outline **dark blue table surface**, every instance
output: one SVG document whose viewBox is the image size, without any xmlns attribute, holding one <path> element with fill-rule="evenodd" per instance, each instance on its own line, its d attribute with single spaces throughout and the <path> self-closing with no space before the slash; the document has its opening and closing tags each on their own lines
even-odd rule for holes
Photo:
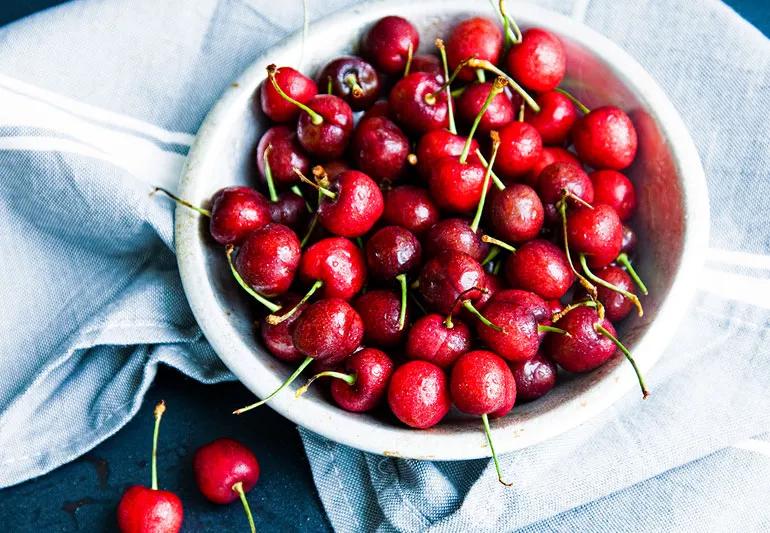
<svg viewBox="0 0 770 533">
<path fill-rule="evenodd" d="M 232 408 L 251 401 L 251 394 L 239 383 L 204 386 L 168 369 L 163 369 L 158 375 L 147 395 L 138 417 L 109 439 L 84 456 L 46 475 L 0 492 L 0 519 L 3 523 L 2 530 L 11 532 L 54 531 L 115 531 L 115 507 L 124 489 L 131 484 L 149 484 L 149 454 L 153 405 L 163 397 L 169 406 L 161 432 L 159 456 L 159 479 L 162 487 L 175 490 L 183 500 L 185 508 L 184 531 L 248 531 L 240 505 L 215 506 L 204 500 L 195 487 L 191 466 L 191 455 L 197 447 L 217 437 L 228 436 L 238 439 L 253 449 L 260 461 L 262 472 L 259 484 L 249 495 L 258 531 L 329 531 L 330 527 L 315 490 L 307 461 L 294 425 L 267 409 L 243 418 L 225 416 Z M 727 3 L 766 34 L 770 34 L 770 5 L 767 0 L 728 0 Z M 0 3 L 0 26 L 37 11 L 62 3 L 62 0 L 8 0 Z"/>
</svg>

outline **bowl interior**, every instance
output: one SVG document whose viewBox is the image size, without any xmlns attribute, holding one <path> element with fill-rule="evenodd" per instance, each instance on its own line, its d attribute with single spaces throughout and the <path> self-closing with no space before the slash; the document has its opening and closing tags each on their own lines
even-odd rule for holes
<svg viewBox="0 0 770 533">
<path fill-rule="evenodd" d="M 564 86 L 591 107 L 612 103 L 628 111 L 639 133 L 639 153 L 628 174 L 637 186 L 639 209 L 632 223 L 639 235 L 637 268 L 650 289 L 643 318 L 629 317 L 619 328 L 620 337 L 634 352 L 643 371 L 650 368 L 665 346 L 684 306 L 673 305 L 692 294 L 691 273 L 701 261 L 708 227 L 704 180 L 697 154 L 679 117 L 655 82 L 628 56 L 600 35 L 562 16 L 534 6 L 515 9 L 522 27 L 541 26 L 560 35 L 568 53 L 568 71 Z M 236 376 L 261 398 L 275 388 L 293 370 L 270 356 L 258 345 L 254 322 L 261 310 L 233 283 L 221 249 L 208 238 L 206 225 L 193 213 L 181 207 L 176 214 L 176 239 L 181 274 L 191 306 L 208 340 Z M 264 66 L 271 64 L 298 66 L 302 54 L 300 37 L 293 37 L 265 53 L 229 88 L 207 118 L 190 153 L 180 186 L 180 195 L 195 203 L 205 203 L 217 189 L 229 184 L 256 184 L 255 147 L 267 124 L 252 96 L 265 76 Z M 318 433 L 355 447 L 380 454 L 429 459 L 465 459 L 489 455 L 479 421 L 454 412 L 437 427 L 420 432 L 402 427 L 386 414 L 356 415 L 341 411 L 321 395 L 321 386 L 298 399 L 288 390 L 269 404 L 291 420 Z M 633 371 L 620 355 L 596 371 L 578 376 L 563 374 L 557 388 L 539 401 L 517 406 L 511 414 L 493 423 L 496 448 L 503 453 L 542 441 L 596 415 L 636 384 Z M 453 22 L 470 15 L 494 16 L 484 5 L 472 10 L 465 2 L 379 2 L 331 17 L 311 26 L 302 71 L 313 76 L 331 57 L 355 52 L 360 36 L 372 22 L 389 13 L 405 16 L 420 29 L 421 51 L 432 52 L 433 39 L 446 36 Z"/>
</svg>

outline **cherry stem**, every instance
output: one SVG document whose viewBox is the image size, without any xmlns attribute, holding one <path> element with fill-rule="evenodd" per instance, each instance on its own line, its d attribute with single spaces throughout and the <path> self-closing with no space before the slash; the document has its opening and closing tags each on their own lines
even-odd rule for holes
<svg viewBox="0 0 770 533">
<path fill-rule="evenodd" d="M 496 246 L 493 246 L 490 250 L 486 257 L 485 257 L 481 263 L 482 266 L 484 266 L 490 262 L 496 257 L 498 256 L 501 250 L 501 248 Z"/>
<path fill-rule="evenodd" d="M 491 131 L 490 135 L 492 139 L 492 153 L 484 175 L 482 191 L 474 218 L 470 226 L 474 233 L 478 233 L 478 228 L 481 220 L 486 198 L 493 166 L 500 146 L 500 139 L 498 133 L 495 131 Z"/>
<path fill-rule="evenodd" d="M 312 207 L 309 202 L 305 199 L 303 194 L 301 190 L 298 185 L 293 185 L 290 189 L 292 193 L 293 193 L 298 196 L 304 200 L 305 200 L 305 206 L 309 213 L 313 213 L 313 211 Z"/>
<path fill-rule="evenodd" d="M 638 312 L 638 316 L 642 317 L 644 313 L 642 305 L 638 297 L 634 294 L 595 275 L 588 266 L 585 254 L 580 254 L 580 263 L 585 273 L 590 280 L 601 286 L 620 294 L 631 301 L 636 307 Z"/>
<path fill-rule="evenodd" d="M 591 283 L 575 268 L 572 260 L 568 242 L 568 234 L 566 208 L 566 203 L 564 195 L 561 200 L 557 204 L 557 208 L 560 214 L 562 221 L 563 237 L 565 252 L 569 265 L 581 284 L 586 290 L 591 298 L 591 299 L 595 300 L 597 296 L 597 288 Z"/>
<path fill-rule="evenodd" d="M 353 96 L 357 98 L 363 96 L 364 92 L 363 88 L 359 84 L 356 75 L 351 73 L 344 77 L 343 81 L 351 90 Z"/>
<path fill-rule="evenodd" d="M 202 215 L 211 218 L 211 213 L 209 210 L 196 206 L 181 198 L 172 193 L 166 189 L 161 187 L 155 187 L 152 192 L 151 195 L 155 194 L 156 192 L 160 192 L 178 203 L 195 211 Z"/>
<path fill-rule="evenodd" d="M 524 122 L 525 116 L 525 105 L 522 103 L 519 108 L 518 117 L 517 116 L 518 122 Z"/>
<path fill-rule="evenodd" d="M 562 199 L 571 199 L 577 203 L 587 208 L 592 210 L 594 209 L 593 205 L 592 205 L 583 199 L 567 189 L 562 189 Z"/>
<path fill-rule="evenodd" d="M 293 166 L 293 171 L 300 179 L 302 181 L 310 185 L 319 191 L 323 195 L 333 200 L 337 199 L 337 194 L 329 190 L 317 183 L 305 177 L 299 169 Z"/>
<path fill-rule="evenodd" d="M 564 89 L 560 88 L 556 88 L 555 91 L 560 93 L 567 97 L 571 101 L 577 106 L 582 113 L 586 114 L 590 113 L 590 109 L 572 94 Z"/>
<path fill-rule="evenodd" d="M 629 259 L 627 254 L 623 252 L 616 258 L 616 262 L 621 264 L 627 271 L 630 276 L 636 284 L 644 296 L 650 294 L 646 286 L 638 275 L 636 271 L 632 265 Z"/>
<path fill-rule="evenodd" d="M 272 144 L 268 144 L 263 154 L 264 167 L 265 173 L 265 177 L 268 189 L 270 201 L 274 203 L 278 201 L 278 197 L 276 191 L 273 179 L 271 168 L 269 161 L 269 153 L 273 150 Z"/>
<path fill-rule="evenodd" d="M 486 235 L 482 235 L 481 240 L 484 242 L 495 245 L 510 252 L 515 253 L 517 248 L 503 241 L 485 234 Z"/>
<path fill-rule="evenodd" d="M 485 435 L 487 439 L 490 449 L 497 474 L 499 482 L 505 486 L 508 487 L 512 486 L 512 483 L 505 482 L 503 478 L 498 458 L 494 448 L 488 416 L 486 413 L 481 415 Z"/>
<path fill-rule="evenodd" d="M 461 305 L 468 311 L 475 316 L 486 326 L 491 328 L 496 331 L 501 332 L 504 330 L 490 321 L 485 317 L 482 314 L 473 304 L 470 300 L 464 300 Z"/>
<path fill-rule="evenodd" d="M 499 13 L 504 25 L 504 31 L 506 43 L 506 48 L 508 48 L 512 45 L 521 43 L 522 39 L 522 34 L 520 29 L 514 19 L 508 16 L 505 6 L 505 0 L 499 0 Z"/>
<path fill-rule="evenodd" d="M 492 101 L 498 94 L 502 93 L 508 82 L 502 77 L 497 77 L 479 112 L 476 116 L 470 130 L 461 154 L 459 159 L 460 163 L 465 164 L 470 152 L 472 140 L 478 126 L 483 116 L 486 112 Z"/>
<path fill-rule="evenodd" d="M 155 419 L 152 444 L 151 467 L 151 486 L 152 490 L 158 490 L 157 461 L 157 446 L 159 433 L 159 429 L 162 416 L 166 408 L 165 403 L 162 399 L 155 407 L 153 413 Z"/>
<path fill-rule="evenodd" d="M 254 521 L 251 510 L 246 497 L 242 482 L 238 480 L 232 487 L 233 492 L 237 492 L 241 501 L 249 523 L 251 533 L 256 533 L 256 529 Z"/>
<path fill-rule="evenodd" d="M 451 84 L 449 74 L 448 62 L 444 43 L 442 39 L 436 38 L 435 45 L 438 49 L 441 57 L 443 68 L 444 76 L 446 84 L 449 131 L 453 134 L 457 134 L 456 124 L 454 117 L 454 106 L 452 98 Z"/>
<path fill-rule="evenodd" d="M 403 77 L 409 76 L 412 61 L 414 52 L 412 43 L 410 43 L 408 47 L 407 54 L 407 60 L 405 65 Z"/>
<path fill-rule="evenodd" d="M 400 307 L 398 327 L 399 331 L 403 330 L 405 325 L 406 312 L 407 306 L 407 295 L 408 289 L 407 284 L 406 275 L 402 273 L 396 276 L 396 280 L 398 280 L 401 288 L 401 305 Z"/>
<path fill-rule="evenodd" d="M 492 169 L 491 174 L 492 180 L 498 189 L 499 190 L 504 190 L 506 186 L 500 179 Z M 476 149 L 475 154 L 484 167 L 487 169 L 493 167 L 487 161 L 483 155 L 480 149 Z"/>
<path fill-rule="evenodd" d="M 464 92 L 465 92 L 466 88 L 465 86 L 452 90 L 450 94 L 454 98 L 461 96 Z M 455 133 L 457 132 L 452 132 Z"/>
<path fill-rule="evenodd" d="M 558 321 L 571 311 L 576 308 L 581 307 L 588 307 L 597 308 L 598 305 L 596 301 L 592 300 L 587 300 L 565 306 L 565 308 L 558 312 L 553 314 L 551 318 L 551 322 L 555 323 Z"/>
<path fill-rule="evenodd" d="M 265 404 L 294 381 L 302 372 L 315 358 L 307 356 L 303 361 L 291 375 L 276 389 L 264 399 L 257 402 L 233 411 L 233 414 L 239 415 Z"/>
<path fill-rule="evenodd" d="M 322 116 L 306 105 L 294 99 L 285 93 L 278 83 L 275 77 L 278 70 L 274 64 L 272 64 L 267 67 L 268 76 L 274 88 L 282 98 L 298 107 L 310 116 L 312 124 L 316 126 L 322 124 L 324 120 Z"/>
<path fill-rule="evenodd" d="M 333 93 L 333 87 L 332 78 L 331 76 L 327 76 L 327 93 L 328 95 L 332 95 Z"/>
<path fill-rule="evenodd" d="M 424 96 L 425 102 L 430 105 L 434 105 L 436 101 L 436 94 L 448 89 L 450 89 L 449 94 L 451 97 L 451 85 L 459 74 L 462 69 L 467 65 L 468 60 L 464 60 L 457 65 L 450 76 L 446 74 L 448 71 L 445 70 L 445 82 L 434 92 L 428 93 Z M 442 45 L 443 47 L 443 41 L 441 41 Z"/>
<path fill-rule="evenodd" d="M 266 318 L 267 323 L 271 325 L 277 325 L 291 317 L 303 304 L 307 302 L 312 295 L 322 286 L 324 282 L 320 280 L 316 280 L 299 302 L 287 312 L 281 315 L 270 314 Z"/>
<path fill-rule="evenodd" d="M 538 325 L 538 332 L 547 332 L 564 335 L 564 336 L 571 337 L 573 336 L 567 331 L 553 326 L 545 325 Z"/>
<path fill-rule="evenodd" d="M 486 82 L 486 75 L 484 70 L 479 68 L 478 67 L 475 71 L 476 76 L 478 82 L 482 83 Z"/>
<path fill-rule="evenodd" d="M 489 71 L 494 73 L 506 79 L 508 83 L 514 91 L 516 91 L 535 112 L 540 112 L 540 107 L 534 99 L 514 80 L 504 72 L 489 61 L 473 58 L 468 61 L 468 66 Z"/>
<path fill-rule="evenodd" d="M 502 264 L 502 261 L 498 261 L 493 267 L 492 274 L 496 276 L 497 275 L 499 274 Z"/>
<path fill-rule="evenodd" d="M 318 213 L 316 212 L 312 218 L 308 226 L 308 229 L 300 244 L 300 247 L 303 248 L 305 247 L 313 232 L 314 231 L 318 221 Z"/>
<path fill-rule="evenodd" d="M 232 255 L 234 247 L 231 245 L 227 245 L 225 249 L 228 263 L 231 271 L 238 284 L 250 295 L 260 303 L 269 309 L 273 313 L 281 309 L 281 306 L 272 302 L 268 299 L 257 292 L 249 286 L 237 271 L 232 259 Z"/>
<path fill-rule="evenodd" d="M 324 377 L 330 377 L 343 380 L 350 386 L 354 386 L 357 380 L 357 376 L 354 374 L 347 374 L 335 371 L 323 371 L 311 377 L 304 385 L 297 389 L 295 396 L 297 398 L 301 397 L 308 389 L 313 382 L 318 379 Z"/>
<path fill-rule="evenodd" d="M 612 341 L 625 356 L 632 365 L 637 377 L 643 395 L 643 399 L 646 399 L 650 394 L 640 370 L 637 365 L 637 364 L 630 351 L 613 335 L 598 322 L 594 325 L 594 329 L 599 333 Z"/>
</svg>

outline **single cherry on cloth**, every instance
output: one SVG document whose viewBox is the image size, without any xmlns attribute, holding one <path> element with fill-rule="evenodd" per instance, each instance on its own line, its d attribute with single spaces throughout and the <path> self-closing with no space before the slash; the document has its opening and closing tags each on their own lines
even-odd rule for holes
<svg viewBox="0 0 770 533">
<path fill-rule="evenodd" d="M 380 404 L 386 394 L 387 386 L 395 365 L 388 355 L 376 348 L 363 348 L 346 359 L 344 363 L 344 372 L 329 370 L 321 372 L 312 377 L 304 386 L 297 390 L 296 396 L 300 397 L 317 378 L 328 377 L 334 378 L 330 387 L 331 396 L 337 405 L 349 412 L 364 412 L 372 410 Z"/>
<path fill-rule="evenodd" d="M 444 129 L 436 129 L 428 132 L 421 136 L 418 142 L 416 150 L 418 171 L 423 178 L 428 180 L 433 169 L 435 162 L 445 157 L 455 157 L 459 158 L 463 151 L 467 139 L 461 136 Z M 474 161 L 474 156 L 479 147 L 478 143 L 474 138 L 471 142 L 469 150 L 471 160 Z"/>
<path fill-rule="evenodd" d="M 506 57 L 505 64 L 510 75 L 526 88 L 538 92 L 550 91 L 556 88 L 561 82 L 566 71 L 566 54 L 560 40 L 552 33 L 540 28 L 531 28 L 523 32 L 521 42 L 511 47 Z"/>
<path fill-rule="evenodd" d="M 567 237 L 570 249 L 586 256 L 589 264 L 592 268 L 601 268 L 609 264 L 616 259 L 621 250 L 623 234 L 621 221 L 613 208 L 607 205 L 597 205 L 592 208 L 583 207 L 572 210 L 567 216 Z"/>
<path fill-rule="evenodd" d="M 491 228 L 495 235 L 501 239 L 516 244 L 533 239 L 539 235 L 544 222 L 544 211 L 542 203 L 536 192 L 526 184 L 511 184 L 501 191 L 494 191 L 491 195 L 487 216 Z"/>
<path fill-rule="evenodd" d="M 380 82 L 376 70 L 368 63 L 359 57 L 351 56 L 344 56 L 333 60 L 324 67 L 318 77 L 318 83 L 325 91 L 331 86 L 331 93 L 345 100 L 355 112 L 369 108 L 379 96 Z"/>
<path fill-rule="evenodd" d="M 440 367 L 427 361 L 414 360 L 406 363 L 397 368 L 392 374 L 387 393 L 387 398 L 389 406 L 394 415 L 403 423 L 413 428 L 424 429 L 434 426 L 443 419 L 450 409 L 450 398 L 446 376 Z"/>
<path fill-rule="evenodd" d="M 505 264 L 505 276 L 509 284 L 514 287 L 530 291 L 545 299 L 558 299 L 565 295 L 575 280 L 575 275 L 570 266 L 565 253 L 560 247 L 549 241 L 539 239 L 535 239 L 520 246 L 515 253 L 511 254 Z"/>
<path fill-rule="evenodd" d="M 362 54 L 379 70 L 387 74 L 396 74 L 404 72 L 407 63 L 419 47 L 419 35 L 415 27 L 406 19 L 396 16 L 386 16 L 377 21 L 364 36 L 361 43 Z"/>
<path fill-rule="evenodd" d="M 294 281 L 295 273 L 299 265 L 301 253 L 299 240 L 295 233 L 288 227 L 275 223 L 271 223 L 250 233 L 239 248 L 234 263 L 235 269 L 240 276 L 251 289 L 264 296 L 280 295 L 286 292 Z"/>
<path fill-rule="evenodd" d="M 268 79 L 261 84 L 260 93 L 260 102 L 262 111 L 273 121 L 281 123 L 293 121 L 299 116 L 300 109 L 282 96 Z M 295 101 L 305 104 L 318 93 L 318 89 L 314 81 L 291 67 L 280 67 L 275 74 L 276 82 L 283 92 Z"/>
<path fill-rule="evenodd" d="M 592 110 L 577 121 L 572 130 L 572 140 L 578 155 L 584 163 L 596 169 L 606 169 L 621 170 L 629 166 L 634 160 L 637 150 L 638 143 L 637 134 L 632 122 L 626 113 L 618 107 L 612 106 L 604 106 Z"/>
<path fill-rule="evenodd" d="M 593 185 L 589 177 L 579 165 L 567 162 L 556 162 L 549 165 L 542 170 L 538 179 L 537 190 L 543 203 L 548 204 L 555 204 L 561 200 L 565 191 L 587 203 L 593 203 L 595 196 Z"/>
<path fill-rule="evenodd" d="M 446 91 L 442 90 L 442 85 L 433 74 L 425 72 L 414 72 L 399 80 L 392 89 L 388 99 L 388 104 L 390 113 L 397 123 L 413 134 L 422 134 L 435 129 L 443 129 L 448 127 L 448 112 Z"/>
<path fill-rule="evenodd" d="M 423 240 L 425 248 L 425 257 L 434 257 L 445 251 L 455 251 L 467 254 L 477 261 L 481 262 L 489 252 L 489 245 L 482 240 L 478 232 L 474 231 L 468 221 L 460 218 L 445 218 L 433 225 L 426 233 Z"/>
<path fill-rule="evenodd" d="M 199 448 L 194 455 L 193 465 L 197 486 L 206 499 L 217 504 L 229 504 L 237 499 L 241 500 L 252 533 L 256 532 L 255 526 L 251 510 L 245 495 L 256 485 L 259 478 L 260 470 L 258 460 L 251 450 L 241 443 L 235 440 L 227 438 L 219 438 Z"/>
<path fill-rule="evenodd" d="M 310 159 L 304 152 L 297 139 L 297 135 L 295 130 L 284 125 L 280 125 L 269 128 L 261 137 L 256 151 L 256 160 L 261 177 L 271 186 L 268 181 L 270 177 L 277 186 L 285 188 L 299 181 L 294 169 L 298 169 L 301 173 L 307 173 L 310 169 Z M 268 168 L 270 173 L 268 177 Z"/>
<path fill-rule="evenodd" d="M 502 51 L 503 39 L 502 33 L 497 23 L 484 17 L 472 17 L 459 22 L 452 30 L 446 42 L 446 50 L 449 68 L 454 70 L 465 60 L 471 57 L 497 64 L 499 58 Z M 459 73 L 458 78 L 462 81 L 470 81 L 474 76 L 473 68 L 465 67 Z"/>
<path fill-rule="evenodd" d="M 513 407 L 516 397 L 516 384 L 510 369 L 503 359 L 494 353 L 486 350 L 476 350 L 465 353 L 455 363 L 450 374 L 450 390 L 452 401 L 460 411 L 472 415 L 481 416 L 484 430 L 490 449 L 500 483 L 507 486 L 512 486 L 503 480 L 501 469 L 494 447 L 489 424 L 489 416 L 504 416 Z"/>
<path fill-rule="evenodd" d="M 419 236 L 424 233 L 439 220 L 440 214 L 438 209 L 426 189 L 409 185 L 396 186 L 384 194 L 384 208 L 382 219 L 386 224 L 400 226 Z"/>
<path fill-rule="evenodd" d="M 369 176 L 362 172 L 354 170 L 349 170 L 338 174 L 329 184 L 325 183 L 325 177 L 321 185 L 316 185 L 323 196 L 318 208 L 318 220 L 322 227 L 334 234 L 343 237 L 359 237 L 369 231 L 380 218 L 384 209 L 384 202 L 382 194 L 378 186 Z"/>
<path fill-rule="evenodd" d="M 516 383 L 517 399 L 522 402 L 526 402 L 533 401 L 543 396 L 552 390 L 556 383 L 557 377 L 557 369 L 555 363 L 538 352 L 535 356 L 523 362 L 510 365 L 513 376 Z"/>
<path fill-rule="evenodd" d="M 478 130 L 480 134 L 487 134 L 493 130 L 499 130 L 508 124 L 514 121 L 518 107 L 520 103 L 518 97 L 515 105 L 504 91 L 494 97 L 479 121 Z M 492 82 L 476 82 L 467 86 L 457 101 L 456 105 L 458 118 L 470 127 L 480 111 L 492 87 Z"/>
<path fill-rule="evenodd" d="M 402 176 L 408 164 L 407 160 L 410 150 L 409 140 L 397 125 L 385 117 L 372 117 L 360 121 L 354 132 L 351 147 L 352 156 L 357 168 L 379 183 L 388 180 L 392 182 L 398 181 Z"/>
<path fill-rule="evenodd" d="M 444 316 L 435 313 L 431 313 L 418 318 L 409 330 L 405 350 L 405 354 L 409 359 L 422 360 L 433 363 L 442 368 L 449 368 L 460 355 L 470 350 L 472 342 L 471 330 L 464 322 L 458 319 L 452 319 L 452 328 L 446 324 Z"/>
<path fill-rule="evenodd" d="M 541 137 L 537 130 L 531 125 L 525 122 L 514 121 L 509 123 L 499 131 L 500 141 L 500 146 L 495 165 L 495 169 L 501 177 L 509 181 L 518 179 L 532 170 L 540 157 L 543 149 Z"/>
<path fill-rule="evenodd" d="M 540 173 L 549 165 L 556 162 L 567 162 L 580 166 L 580 162 L 577 158 L 575 154 L 563 148 L 550 146 L 544 146 L 539 157 L 530 171 L 519 179 L 524 182 L 537 189 Z"/>
<path fill-rule="evenodd" d="M 402 307 L 402 300 L 394 291 L 379 289 L 374 289 L 366 292 L 357 297 L 353 302 L 354 309 L 359 313 L 364 325 L 364 339 L 366 343 L 386 348 L 398 345 L 406 337 L 407 330 L 404 326 L 409 320 L 408 306 L 405 301 Z M 403 308 L 403 322 L 401 318 Z"/>
<path fill-rule="evenodd" d="M 528 106 L 525 111 L 525 121 L 530 124 L 539 132 L 544 145 L 563 145 L 567 140 L 571 130 L 578 117 L 577 109 L 571 100 L 565 95 L 557 91 L 547 91 L 536 96 L 535 100 L 540 107 L 540 112 L 535 112 Z"/>
<path fill-rule="evenodd" d="M 611 170 L 598 170 L 593 172 L 589 175 L 594 189 L 594 204 L 605 204 L 614 208 L 620 219 L 624 222 L 631 218 L 636 208 L 636 193 L 632 182 L 624 175 L 617 171 Z"/>
<path fill-rule="evenodd" d="M 158 489 L 157 468 L 157 446 L 160 422 L 165 409 L 165 404 L 162 400 L 154 409 L 155 422 L 152 445 L 151 476 L 151 487 L 136 485 L 129 487 L 122 496 L 117 509 L 117 518 L 119 530 L 123 533 L 177 533 L 181 528 L 183 517 L 183 508 L 182 503 L 178 496 L 172 492 Z"/>
</svg>

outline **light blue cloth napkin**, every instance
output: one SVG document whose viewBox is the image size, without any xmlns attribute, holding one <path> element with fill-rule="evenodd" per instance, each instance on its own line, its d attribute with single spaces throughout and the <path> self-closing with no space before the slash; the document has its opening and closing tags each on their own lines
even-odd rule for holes
<svg viewBox="0 0 770 533">
<path fill-rule="evenodd" d="M 161 361 L 205 382 L 231 378 L 201 336 L 182 293 L 173 256 L 172 205 L 148 196 L 152 184 L 173 187 L 195 130 L 218 95 L 259 52 L 301 25 L 299 1 L 276 4 L 267 0 L 165 0 L 84 0 L 65 5 L 0 30 L 0 403 L 0 488 L 39 475 L 80 455 L 117 430 L 134 414 Z M 770 41 L 716 0 L 677 1 L 549 0 L 541 3 L 584 21 L 625 48 L 661 83 L 683 116 L 699 148 L 709 180 L 712 213 L 711 250 L 698 298 L 668 351 L 648 377 L 654 395 L 644 403 L 633 393 L 595 420 L 546 443 L 505 457 L 503 463 L 516 485 L 508 490 L 499 486 L 487 460 L 443 464 L 389 459 L 363 454 L 302 431 L 319 493 L 333 525 L 339 531 L 381 530 L 682 531 L 758 531 L 770 529 L 770 338 L 770 178 L 770 120 Z M 313 18 L 354 2 L 309 0 Z"/>
</svg>

